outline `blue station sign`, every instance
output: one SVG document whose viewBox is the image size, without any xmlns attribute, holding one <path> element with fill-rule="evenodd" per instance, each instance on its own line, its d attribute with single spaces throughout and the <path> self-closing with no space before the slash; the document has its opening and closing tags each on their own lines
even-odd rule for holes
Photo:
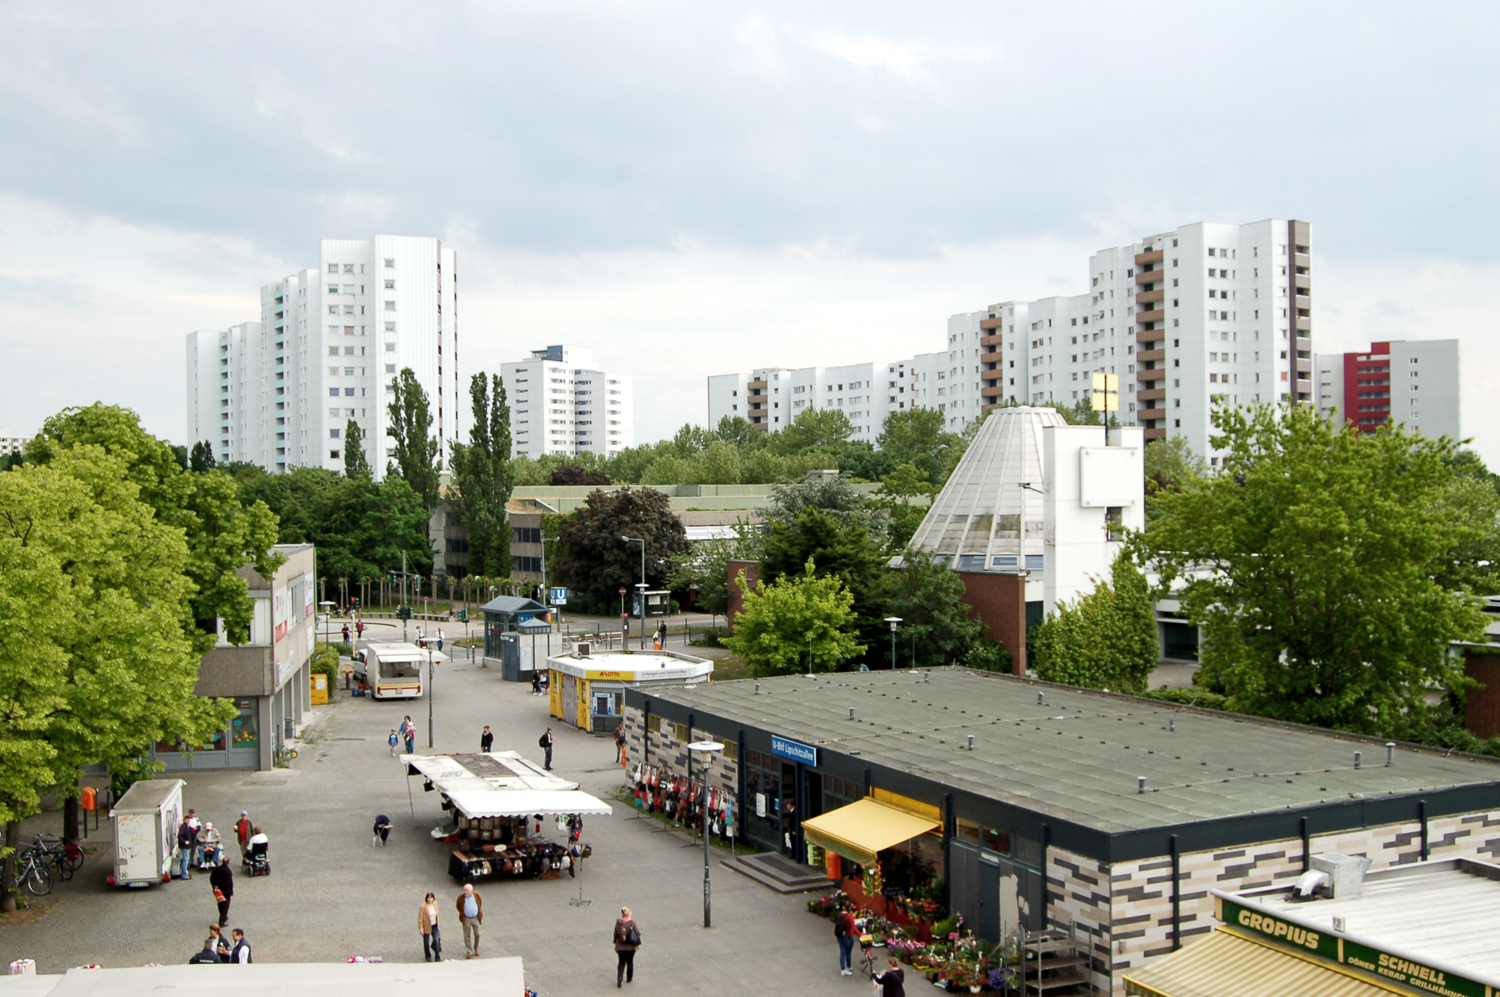
<svg viewBox="0 0 1500 997">
<path fill-rule="evenodd" d="M 817 763 L 817 748 L 773 735 L 771 739 L 771 750 L 774 755 L 793 761 L 816 767 Z"/>
</svg>

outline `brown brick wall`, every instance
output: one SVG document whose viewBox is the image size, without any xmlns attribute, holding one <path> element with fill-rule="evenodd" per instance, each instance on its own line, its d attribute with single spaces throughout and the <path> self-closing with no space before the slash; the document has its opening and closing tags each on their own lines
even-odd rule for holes
<svg viewBox="0 0 1500 997">
<path fill-rule="evenodd" d="M 1476 736 L 1488 738 L 1500 735 L 1500 654 L 1469 653 L 1465 657 L 1465 673 L 1481 685 L 1468 691 L 1465 715 L 1465 727 Z"/>
<path fill-rule="evenodd" d="M 1012 655 L 1014 674 L 1024 676 L 1026 665 L 1026 637 L 1025 576 L 971 572 L 958 572 L 966 588 L 961 601 L 975 609 L 979 618 L 985 625 L 988 636 L 1002 644 Z"/>
</svg>

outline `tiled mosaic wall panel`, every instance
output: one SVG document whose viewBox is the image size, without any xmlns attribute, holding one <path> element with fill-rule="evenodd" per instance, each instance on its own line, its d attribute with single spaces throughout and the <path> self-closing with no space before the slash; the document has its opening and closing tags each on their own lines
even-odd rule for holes
<svg viewBox="0 0 1500 997">
<path fill-rule="evenodd" d="M 676 738 L 671 724 L 663 721 L 660 732 L 645 730 L 643 711 L 627 708 L 625 716 L 627 743 L 627 756 L 630 767 L 644 760 L 647 765 L 655 766 L 672 775 L 687 775 L 689 753 L 687 743 Z M 722 790 L 734 799 L 738 790 L 738 761 L 718 756 L 713 761 L 711 787 Z M 691 769 L 695 778 L 701 778 L 702 764 L 695 759 Z M 690 735 L 695 739 L 702 738 L 705 732 L 695 729 Z M 736 813 L 736 825 L 740 816 Z"/>
<path fill-rule="evenodd" d="M 1111 878 L 1108 870 L 1095 861 L 1052 846 L 1048 851 L 1046 883 L 1048 895 L 1048 913 L 1050 926 L 1071 930 L 1080 955 L 1087 954 L 1090 958 L 1091 977 L 1097 992 L 1107 992 L 1110 981 L 1111 959 Z"/>
</svg>

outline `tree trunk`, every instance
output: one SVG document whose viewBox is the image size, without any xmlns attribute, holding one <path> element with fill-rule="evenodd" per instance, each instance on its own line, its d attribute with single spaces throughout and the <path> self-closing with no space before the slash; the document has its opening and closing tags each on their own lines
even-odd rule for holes
<svg viewBox="0 0 1500 997">
<path fill-rule="evenodd" d="M 13 913 L 16 909 L 16 851 L 13 847 L 11 851 L 0 863 L 0 913 Z M 15 820 L 6 825 L 5 841 L 7 845 L 18 845 L 20 840 L 20 823 Z"/>
<path fill-rule="evenodd" d="M 62 837 L 67 841 L 77 842 L 81 839 L 80 818 L 80 800 L 76 794 L 71 793 L 64 800 Z"/>
</svg>

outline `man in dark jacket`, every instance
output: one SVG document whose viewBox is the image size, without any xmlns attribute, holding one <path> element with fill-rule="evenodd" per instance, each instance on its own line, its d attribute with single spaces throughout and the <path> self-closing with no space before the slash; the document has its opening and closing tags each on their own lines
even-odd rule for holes
<svg viewBox="0 0 1500 997">
<path fill-rule="evenodd" d="M 244 965 L 253 963 L 251 946 L 246 939 L 242 930 L 237 928 L 232 930 L 233 946 L 230 956 L 230 963 Z"/>
<path fill-rule="evenodd" d="M 191 879 L 190 865 L 197 841 L 197 830 L 192 826 L 191 819 L 194 813 L 190 809 L 188 818 L 184 818 L 177 831 L 177 842 L 179 849 L 180 866 L 178 879 Z"/>
<path fill-rule="evenodd" d="M 221 964 L 220 958 L 216 950 L 216 938 L 210 937 L 204 941 L 203 949 L 190 958 L 189 965 L 217 965 Z"/>
<path fill-rule="evenodd" d="M 552 767 L 553 746 L 555 739 L 551 728 L 547 727 L 545 734 L 539 739 L 539 745 L 545 750 L 545 757 L 544 766 L 546 770 L 550 771 Z"/>
<path fill-rule="evenodd" d="M 223 854 L 220 863 L 210 872 L 210 884 L 214 891 L 219 916 L 218 923 L 221 928 L 227 925 L 228 914 L 234 891 L 233 874 L 228 854 Z"/>
<path fill-rule="evenodd" d="M 481 752 L 490 752 L 493 744 L 494 736 L 489 725 L 485 725 L 482 731 L 480 740 L 481 744 Z"/>
</svg>

